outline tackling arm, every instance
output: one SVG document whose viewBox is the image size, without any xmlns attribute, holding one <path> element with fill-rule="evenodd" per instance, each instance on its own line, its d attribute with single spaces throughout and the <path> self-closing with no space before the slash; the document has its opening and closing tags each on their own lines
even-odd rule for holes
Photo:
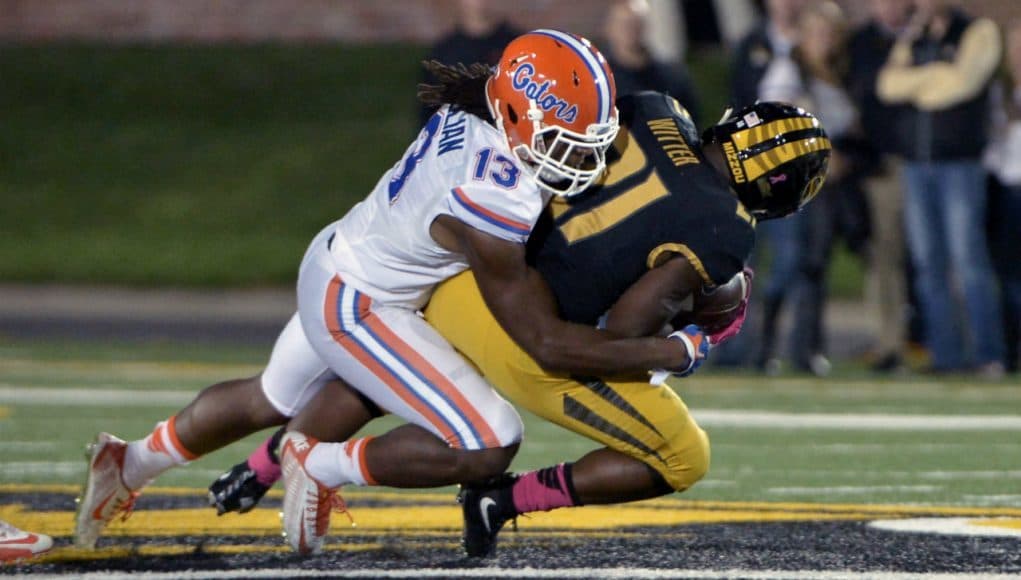
<svg viewBox="0 0 1021 580">
<path fill-rule="evenodd" d="M 670 333 L 674 329 L 667 324 L 679 313 L 684 301 L 702 288 L 702 279 L 690 262 L 675 253 L 672 258 L 660 265 L 649 270 L 621 296 L 607 314 L 605 327 L 607 331 L 622 337 L 636 337 Z"/>
<path fill-rule="evenodd" d="M 450 216 L 439 216 L 433 224 L 433 237 L 446 247 L 465 254 L 488 308 L 514 341 L 547 371 L 596 375 L 644 372 L 654 368 L 686 368 L 690 362 L 686 349 L 679 341 L 659 338 L 615 338 L 610 334 L 588 326 L 566 322 L 559 317 L 555 299 L 544 279 L 525 263 L 525 250 L 522 244 L 502 240 L 478 230 Z"/>
</svg>

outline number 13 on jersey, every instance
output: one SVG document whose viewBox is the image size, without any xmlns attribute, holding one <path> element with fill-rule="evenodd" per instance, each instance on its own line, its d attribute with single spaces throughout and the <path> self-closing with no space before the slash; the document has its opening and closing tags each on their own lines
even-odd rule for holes
<svg viewBox="0 0 1021 580">
<path fill-rule="evenodd" d="M 521 170 L 510 159 L 503 155 L 495 152 L 494 148 L 488 147 L 479 151 L 476 155 L 476 161 L 473 178 L 477 181 L 491 180 L 494 184 L 507 189 L 512 189 L 517 186 Z"/>
</svg>

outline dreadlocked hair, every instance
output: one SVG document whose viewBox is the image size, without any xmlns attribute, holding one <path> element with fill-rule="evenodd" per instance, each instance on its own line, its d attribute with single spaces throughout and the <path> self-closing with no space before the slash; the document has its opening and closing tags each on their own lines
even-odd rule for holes
<svg viewBox="0 0 1021 580">
<path fill-rule="evenodd" d="M 428 106 L 438 107 L 447 104 L 454 105 L 467 112 L 490 122 L 493 120 L 485 95 L 485 85 L 492 74 L 492 67 L 481 63 L 448 65 L 435 60 L 429 60 L 422 63 L 427 72 L 437 80 L 437 84 L 419 83 L 417 97 L 422 103 Z"/>
</svg>

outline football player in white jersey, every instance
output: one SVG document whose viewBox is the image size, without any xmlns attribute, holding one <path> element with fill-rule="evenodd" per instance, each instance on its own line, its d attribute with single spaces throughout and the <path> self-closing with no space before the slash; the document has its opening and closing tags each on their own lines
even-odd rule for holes
<svg viewBox="0 0 1021 580">
<path fill-rule="evenodd" d="M 438 283 L 471 267 L 488 308 L 519 346 L 546 370 L 604 376 L 660 368 L 690 370 L 705 353 L 696 344 L 705 337 L 676 334 L 668 338 L 616 338 L 586 325 L 572 324 L 547 316 L 556 303 L 541 277 L 526 265 L 524 242 L 551 195 L 569 196 L 585 190 L 605 170 L 605 153 L 619 131 L 612 75 L 603 57 L 587 40 L 561 31 L 537 30 L 518 37 L 507 46 L 497 68 L 431 65 L 442 82 L 422 97 L 444 103 L 395 166 L 385 174 L 367 198 L 315 236 L 301 264 L 298 281 L 298 311 L 279 336 L 266 370 L 258 377 L 213 385 L 177 414 L 158 424 L 148 437 L 128 443 L 102 432 L 91 447 L 89 472 L 76 517 L 75 539 L 78 546 L 93 547 L 104 528 L 116 515 L 129 513 L 140 490 L 160 473 L 296 414 L 328 380 L 341 379 L 355 389 L 357 396 L 406 419 L 410 423 L 379 437 L 324 444 L 293 430 L 281 440 L 281 462 L 286 483 L 284 528 L 291 546 L 304 554 L 320 550 L 332 507 L 343 505 L 336 491 L 340 482 L 418 487 L 484 480 L 505 471 L 518 446 L 522 427 L 518 413 L 418 313 Z M 426 439 L 413 425 L 436 435 Z"/>
</svg>

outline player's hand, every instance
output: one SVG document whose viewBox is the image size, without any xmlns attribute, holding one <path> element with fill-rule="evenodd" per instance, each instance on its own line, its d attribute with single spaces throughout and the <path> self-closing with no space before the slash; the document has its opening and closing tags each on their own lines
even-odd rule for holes
<svg viewBox="0 0 1021 580">
<path fill-rule="evenodd" d="M 695 372 L 705 361 L 709 353 L 711 346 L 708 336 L 696 325 L 690 324 L 683 328 L 670 334 L 666 339 L 679 341 L 684 345 L 689 361 L 686 366 L 666 369 L 657 369 L 653 373 L 649 383 L 656 384 L 661 384 L 670 376 L 686 377 Z"/>
<path fill-rule="evenodd" d="M 737 313 L 733 321 L 723 328 L 713 333 L 709 337 L 710 341 L 713 346 L 718 345 L 728 340 L 739 333 L 745 320 L 747 313 L 747 308 L 751 292 L 751 284 L 754 277 L 754 271 L 749 267 L 745 267 L 742 273 L 744 277 L 745 292 Z"/>
</svg>

